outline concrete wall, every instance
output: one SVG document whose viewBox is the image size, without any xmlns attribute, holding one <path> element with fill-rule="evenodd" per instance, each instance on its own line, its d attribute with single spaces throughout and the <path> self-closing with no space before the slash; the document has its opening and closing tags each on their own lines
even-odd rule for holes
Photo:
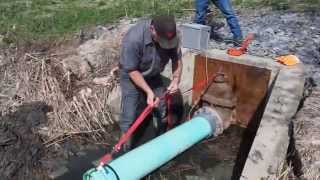
<svg viewBox="0 0 320 180">
<path fill-rule="evenodd" d="M 304 74 L 302 64 L 291 68 L 281 66 L 281 68 L 272 91 L 258 130 L 247 159 L 245 166 L 243 170 L 241 179 L 258 179 L 262 177 L 267 177 L 274 174 L 278 171 L 285 159 L 289 141 L 288 130 L 288 126 L 289 122 L 296 113 L 300 100 L 302 97 L 304 85 Z"/>
<path fill-rule="evenodd" d="M 233 57 L 226 54 L 225 51 L 215 50 L 209 50 L 204 54 L 211 58 L 237 63 L 259 67 L 270 69 L 272 72 L 269 86 L 271 86 L 273 80 L 275 80 L 264 112 L 255 138 L 252 145 L 240 179 L 247 180 L 253 180 L 270 177 L 270 176 L 275 174 L 283 162 L 285 162 L 286 154 L 289 142 L 288 127 L 289 122 L 296 112 L 301 98 L 302 98 L 305 78 L 304 73 L 304 68 L 302 64 L 288 67 L 280 64 L 269 58 L 263 58 L 247 55 L 243 55 L 239 57 Z"/>
</svg>

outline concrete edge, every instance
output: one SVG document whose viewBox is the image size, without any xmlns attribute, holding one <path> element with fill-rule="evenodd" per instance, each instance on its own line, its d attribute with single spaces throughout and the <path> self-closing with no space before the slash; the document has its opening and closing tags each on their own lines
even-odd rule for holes
<svg viewBox="0 0 320 180">
<path fill-rule="evenodd" d="M 303 94 L 305 78 L 305 74 L 303 64 L 300 64 L 292 67 L 288 67 L 282 66 L 279 72 L 267 104 L 257 132 L 249 153 L 240 179 L 253 180 L 270 177 L 274 175 L 278 172 L 285 160 L 289 143 L 288 128 L 288 124 L 296 112 Z"/>
</svg>

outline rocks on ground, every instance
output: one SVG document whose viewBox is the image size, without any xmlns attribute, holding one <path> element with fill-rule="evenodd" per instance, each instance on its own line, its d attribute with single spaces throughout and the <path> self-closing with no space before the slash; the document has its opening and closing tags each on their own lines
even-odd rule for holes
<svg viewBox="0 0 320 180">
<path fill-rule="evenodd" d="M 312 76 L 317 84 L 320 85 L 320 69 L 319 71 L 320 63 L 320 13 L 313 13 L 309 12 L 301 13 L 290 12 L 270 11 L 265 12 L 261 11 L 250 11 L 239 12 L 239 17 L 240 23 L 244 36 L 250 33 L 254 33 L 255 37 L 248 49 L 248 53 L 254 55 L 273 58 L 280 55 L 293 54 L 297 55 L 302 62 L 306 65 L 308 76 Z M 218 43 L 214 41 L 210 42 L 210 48 L 226 49 L 229 45 L 225 43 Z M 217 33 L 224 37 L 230 37 L 232 36 L 227 25 L 220 29 Z M 219 20 L 224 21 L 224 18 Z"/>
<path fill-rule="evenodd" d="M 269 11 L 256 10 L 256 11 L 249 10 L 239 12 L 239 18 L 241 27 L 244 35 L 250 33 L 254 33 L 255 37 L 248 49 L 248 54 L 265 57 L 269 57 L 273 58 L 277 56 L 289 54 L 295 54 L 304 63 L 306 75 L 306 78 L 311 78 L 313 82 L 316 86 L 310 96 L 311 97 L 307 97 L 294 122 L 296 130 L 295 136 L 297 149 L 300 154 L 304 172 L 307 179 L 320 179 L 320 156 L 319 152 L 320 146 L 320 123 L 319 115 L 320 106 L 319 102 L 320 92 L 319 88 L 320 84 L 320 12 L 291 12 Z M 226 49 L 233 45 L 214 41 L 210 41 L 209 48 Z M 223 37 L 233 37 L 226 23 L 226 26 L 216 32 Z M 220 19 L 220 21 L 225 21 L 225 19 Z"/>
<path fill-rule="evenodd" d="M 76 49 L 76 53 L 66 58 L 62 62 L 63 66 L 66 71 L 70 71 L 78 76 L 83 77 L 89 76 L 91 71 L 94 74 L 100 75 L 109 70 L 110 66 L 114 64 L 119 58 L 120 50 L 120 46 L 121 40 L 124 35 L 131 25 L 133 25 L 132 21 L 124 20 L 118 25 L 108 27 L 98 26 L 94 34 L 94 38 L 87 41 L 82 44 Z"/>
</svg>

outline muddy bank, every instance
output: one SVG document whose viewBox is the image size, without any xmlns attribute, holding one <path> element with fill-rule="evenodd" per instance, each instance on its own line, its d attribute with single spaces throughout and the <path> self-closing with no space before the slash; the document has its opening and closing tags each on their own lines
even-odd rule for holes
<svg viewBox="0 0 320 180">
<path fill-rule="evenodd" d="M 44 148 L 42 142 L 42 140 L 37 133 L 37 130 L 42 123 L 46 123 L 47 119 L 46 113 L 50 111 L 50 107 L 42 102 L 31 102 L 33 103 L 24 104 L 16 108 L 16 110 L 4 116 L 0 117 L 0 155 L 1 159 L 0 164 L 0 175 L 2 179 L 7 180 L 18 179 L 22 178 L 29 179 L 44 179 L 45 176 L 43 171 L 41 170 L 39 161 L 43 153 Z"/>
</svg>

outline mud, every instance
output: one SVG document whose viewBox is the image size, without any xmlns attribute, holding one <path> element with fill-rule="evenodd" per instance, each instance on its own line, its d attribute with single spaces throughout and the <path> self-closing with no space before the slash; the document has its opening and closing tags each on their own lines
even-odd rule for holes
<svg viewBox="0 0 320 180">
<path fill-rule="evenodd" d="M 20 179 L 43 179 L 42 175 L 40 175 L 44 173 L 40 170 L 39 160 L 44 149 L 41 139 L 37 133 L 37 129 L 41 124 L 46 123 L 47 120 L 46 113 L 50 111 L 50 107 L 45 104 L 41 102 L 34 102 L 32 103 L 24 104 L 20 106 L 13 112 L 1 117 L 0 124 L 0 173 L 1 179 L 7 180 Z"/>
</svg>

